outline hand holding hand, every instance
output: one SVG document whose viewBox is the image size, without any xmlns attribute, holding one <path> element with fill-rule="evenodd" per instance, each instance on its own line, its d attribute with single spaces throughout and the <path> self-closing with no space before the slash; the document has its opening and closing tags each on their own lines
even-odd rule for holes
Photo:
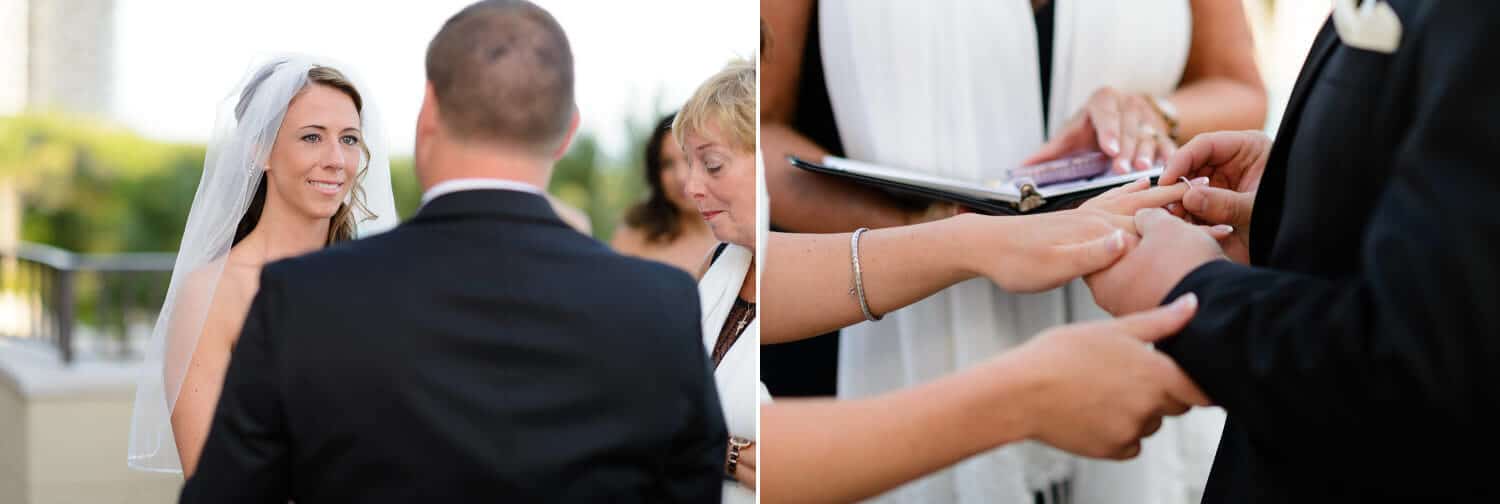
<svg viewBox="0 0 1500 504">
<path fill-rule="evenodd" d="M 1097 305 L 1118 317 L 1155 307 L 1187 274 L 1203 264 L 1224 257 L 1223 250 L 1208 232 L 1174 217 L 1162 209 L 1145 209 L 1135 213 L 1135 225 L 1141 237 L 1137 246 L 1109 268 L 1085 277 Z"/>
<path fill-rule="evenodd" d="M 1057 287 L 1075 278 L 1107 267 L 1115 262 L 1135 239 L 1130 218 L 1086 208 L 1033 215 L 996 217 L 966 214 L 955 217 L 955 223 L 963 226 L 957 235 L 978 237 L 973 245 L 956 248 L 960 262 L 969 271 L 988 278 L 1002 288 L 1012 292 L 1037 292 Z"/>
<path fill-rule="evenodd" d="M 1141 209 L 1166 207 L 1170 210 L 1175 206 L 1180 209 L 1179 201 L 1192 191 L 1188 188 L 1207 183 L 1202 179 L 1196 180 L 1193 186 L 1179 185 L 1151 187 L 1149 179 L 1143 178 L 1112 189 L 1088 200 L 1081 205 L 1080 209 L 1101 211 L 1111 214 L 1131 217 L 1124 227 L 1128 232 L 1136 233 L 1133 215 Z M 1217 240 L 1224 240 L 1230 238 L 1234 227 L 1222 225 L 1206 225 L 1201 228 Z M 1173 215 L 1181 216 L 1174 211 Z"/>
<path fill-rule="evenodd" d="M 1185 177 L 1189 179 L 1204 177 L 1208 179 L 1208 185 L 1238 192 L 1256 192 L 1271 150 L 1272 140 L 1260 131 L 1224 131 L 1199 135 L 1168 158 L 1159 184 L 1169 187 Z"/>
<path fill-rule="evenodd" d="M 1193 405 L 1208 405 L 1210 401 L 1170 358 L 1146 345 L 1178 332 L 1196 312 L 1196 297 L 1189 293 L 1167 306 L 1123 318 L 1062 326 L 1046 331 L 1005 357 L 1015 358 L 1039 374 L 1033 402 L 1021 404 L 1032 438 L 1078 455 L 1101 458 L 1130 459 L 1140 452 L 1140 439 L 1157 431 L 1163 416 L 1184 414 Z"/>
<path fill-rule="evenodd" d="M 1259 131 L 1242 132 L 1219 132 L 1201 135 L 1181 148 L 1169 160 L 1161 178 L 1163 186 L 1172 186 L 1182 178 L 1194 178 L 1190 189 L 1184 193 L 1181 207 L 1195 222 L 1232 227 L 1232 233 L 1222 241 L 1224 251 L 1230 259 L 1243 264 L 1249 263 L 1249 244 L 1251 220 L 1256 193 L 1272 144 L 1271 139 Z"/>
</svg>

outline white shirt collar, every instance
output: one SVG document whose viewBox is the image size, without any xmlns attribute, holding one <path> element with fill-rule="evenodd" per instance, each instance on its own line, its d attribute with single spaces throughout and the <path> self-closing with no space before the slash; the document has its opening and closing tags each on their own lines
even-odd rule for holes
<svg viewBox="0 0 1500 504">
<path fill-rule="evenodd" d="M 424 206 L 432 200 L 444 195 L 456 192 L 472 190 L 489 189 L 507 190 L 531 193 L 545 196 L 545 192 L 540 188 L 530 184 L 513 180 L 481 178 L 464 178 L 448 180 L 438 183 L 423 193 L 420 204 Z"/>
</svg>

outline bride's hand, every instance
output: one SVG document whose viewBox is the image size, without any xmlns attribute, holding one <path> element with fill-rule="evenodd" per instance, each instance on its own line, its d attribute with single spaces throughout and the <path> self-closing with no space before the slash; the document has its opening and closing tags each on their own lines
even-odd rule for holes
<svg viewBox="0 0 1500 504">
<path fill-rule="evenodd" d="M 755 491 L 756 485 L 757 443 L 753 442 L 740 450 L 740 457 L 735 470 L 735 477 L 738 482 L 745 487 Z"/>
<path fill-rule="evenodd" d="M 1095 91 L 1083 108 L 1049 141 L 1021 164 L 1028 165 L 1057 158 L 1076 151 L 1093 150 L 1101 151 L 1113 158 L 1112 172 L 1119 173 L 1150 169 L 1157 160 L 1165 161 L 1177 147 L 1167 135 L 1169 131 L 1165 120 L 1146 96 L 1121 92 L 1109 87 L 1102 87 Z"/>
<path fill-rule="evenodd" d="M 958 246 L 962 261 L 973 273 L 986 277 L 1005 290 L 1013 292 L 1037 292 L 1057 287 L 1077 277 L 1103 269 L 1113 264 L 1136 238 L 1131 218 L 1091 209 L 1076 209 L 1035 215 L 1000 217 L 965 214 L 955 217 L 965 228 L 960 234 L 977 238 Z"/>
<path fill-rule="evenodd" d="M 1127 184 L 1114 188 L 1091 199 L 1080 205 L 1080 209 L 1102 211 L 1110 214 L 1133 217 L 1136 212 L 1142 209 L 1164 207 L 1175 216 L 1182 218 L 1186 216 L 1183 201 L 1190 199 L 1187 195 L 1191 191 L 1190 187 L 1202 188 L 1207 182 L 1206 178 L 1195 179 L 1189 184 L 1164 185 L 1151 187 L 1149 179 L 1143 178 Z M 1209 222 L 1199 226 L 1208 234 L 1223 243 L 1229 243 L 1238 229 L 1239 223 Z M 1127 228 L 1134 232 L 1133 220 Z M 1248 222 L 1244 227 L 1248 230 Z"/>
<path fill-rule="evenodd" d="M 1191 406 L 1211 404 L 1209 400 L 1172 359 L 1146 345 L 1176 334 L 1196 313 L 1196 297 L 1188 294 L 1170 305 L 1115 319 L 1072 324 L 1049 329 L 1015 350 L 1001 355 L 995 362 L 1018 363 L 1006 370 L 1013 376 L 1035 377 L 1034 394 L 1008 397 L 1008 414 L 1020 414 L 1030 437 L 1060 449 L 1084 456 L 1128 459 L 1140 452 L 1139 440 L 1158 430 L 1163 416 L 1184 414 Z"/>
</svg>

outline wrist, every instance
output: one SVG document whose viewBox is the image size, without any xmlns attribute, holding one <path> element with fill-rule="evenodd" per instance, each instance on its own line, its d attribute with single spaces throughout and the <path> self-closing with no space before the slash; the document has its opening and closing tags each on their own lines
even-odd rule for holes
<svg viewBox="0 0 1500 504">
<path fill-rule="evenodd" d="M 934 224 L 947 227 L 938 233 L 938 237 L 952 247 L 951 254 L 957 259 L 956 265 L 963 280 L 984 276 L 988 273 L 987 265 L 994 260 L 1000 251 L 997 247 L 1002 239 L 1008 219 L 969 213 L 964 213 Z"/>
<path fill-rule="evenodd" d="M 739 463 L 743 456 L 743 451 L 750 447 L 754 444 L 747 439 L 731 436 L 729 440 L 725 466 L 725 475 L 730 479 L 738 479 L 739 467 Z"/>
<path fill-rule="evenodd" d="M 982 374 L 976 382 L 985 384 L 979 405 L 971 411 L 987 411 L 988 415 L 974 415 L 979 422 L 970 432 L 984 433 L 987 449 L 1035 437 L 1039 431 L 1038 419 L 1045 419 L 1046 414 L 1042 409 L 1043 401 L 1047 400 L 1046 391 L 1051 380 L 1050 371 L 1037 366 L 1028 365 L 1024 347 L 1018 351 L 1007 352 L 976 368 L 976 372 Z"/>
<path fill-rule="evenodd" d="M 1152 108 L 1165 125 L 1166 129 L 1164 133 L 1175 143 L 1181 144 L 1180 121 L 1180 116 L 1174 103 L 1171 102 L 1169 98 L 1156 96 L 1148 94 L 1143 94 L 1142 97 Z"/>
</svg>

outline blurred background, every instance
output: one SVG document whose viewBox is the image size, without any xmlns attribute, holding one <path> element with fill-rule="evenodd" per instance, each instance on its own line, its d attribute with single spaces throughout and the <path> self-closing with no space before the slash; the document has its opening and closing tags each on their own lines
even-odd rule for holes
<svg viewBox="0 0 1500 504">
<path fill-rule="evenodd" d="M 127 471 L 125 442 L 139 356 L 166 287 L 173 257 L 202 168 L 204 149 L 216 105 L 251 66 L 281 51 L 333 57 L 361 75 L 365 96 L 382 107 L 393 155 L 393 181 L 402 218 L 412 215 L 420 195 L 410 163 L 415 117 L 423 91 L 423 52 L 442 22 L 469 2 L 454 0 L 373 3 L 350 0 L 233 2 L 138 0 L 0 0 L 0 503 L 173 502 L 181 477 Z M 627 207 L 644 196 L 641 146 L 651 126 L 732 56 L 752 56 L 757 46 L 758 4 L 751 0 L 638 0 L 633 2 L 540 0 L 568 30 L 576 60 L 582 133 L 555 172 L 548 191 L 587 214 L 596 237 L 608 242 Z M 1270 96 L 1267 130 L 1273 133 L 1311 40 L 1331 9 L 1329 0 L 1243 0 L 1256 40 L 1257 59 Z"/>
<path fill-rule="evenodd" d="M 357 73 L 365 98 L 381 107 L 392 153 L 393 186 L 402 220 L 413 215 L 421 196 L 411 165 L 415 119 L 423 93 L 425 46 L 444 21 L 470 2 L 461 0 L 410 2 L 310 1 L 0 0 L 0 503 L 109 502 L 174 502 L 181 476 L 134 472 L 125 469 L 126 436 L 140 356 L 164 295 L 174 257 L 197 184 L 216 107 L 251 67 L 278 53 L 295 52 L 331 58 Z M 628 2 L 538 0 L 567 30 L 575 57 L 577 96 L 583 120 L 579 136 L 554 173 L 548 192 L 587 215 L 595 237 L 607 243 L 627 207 L 645 195 L 641 147 L 651 128 L 732 57 L 753 57 L 758 41 L 758 5 L 752 0 L 647 0 Z"/>
</svg>

